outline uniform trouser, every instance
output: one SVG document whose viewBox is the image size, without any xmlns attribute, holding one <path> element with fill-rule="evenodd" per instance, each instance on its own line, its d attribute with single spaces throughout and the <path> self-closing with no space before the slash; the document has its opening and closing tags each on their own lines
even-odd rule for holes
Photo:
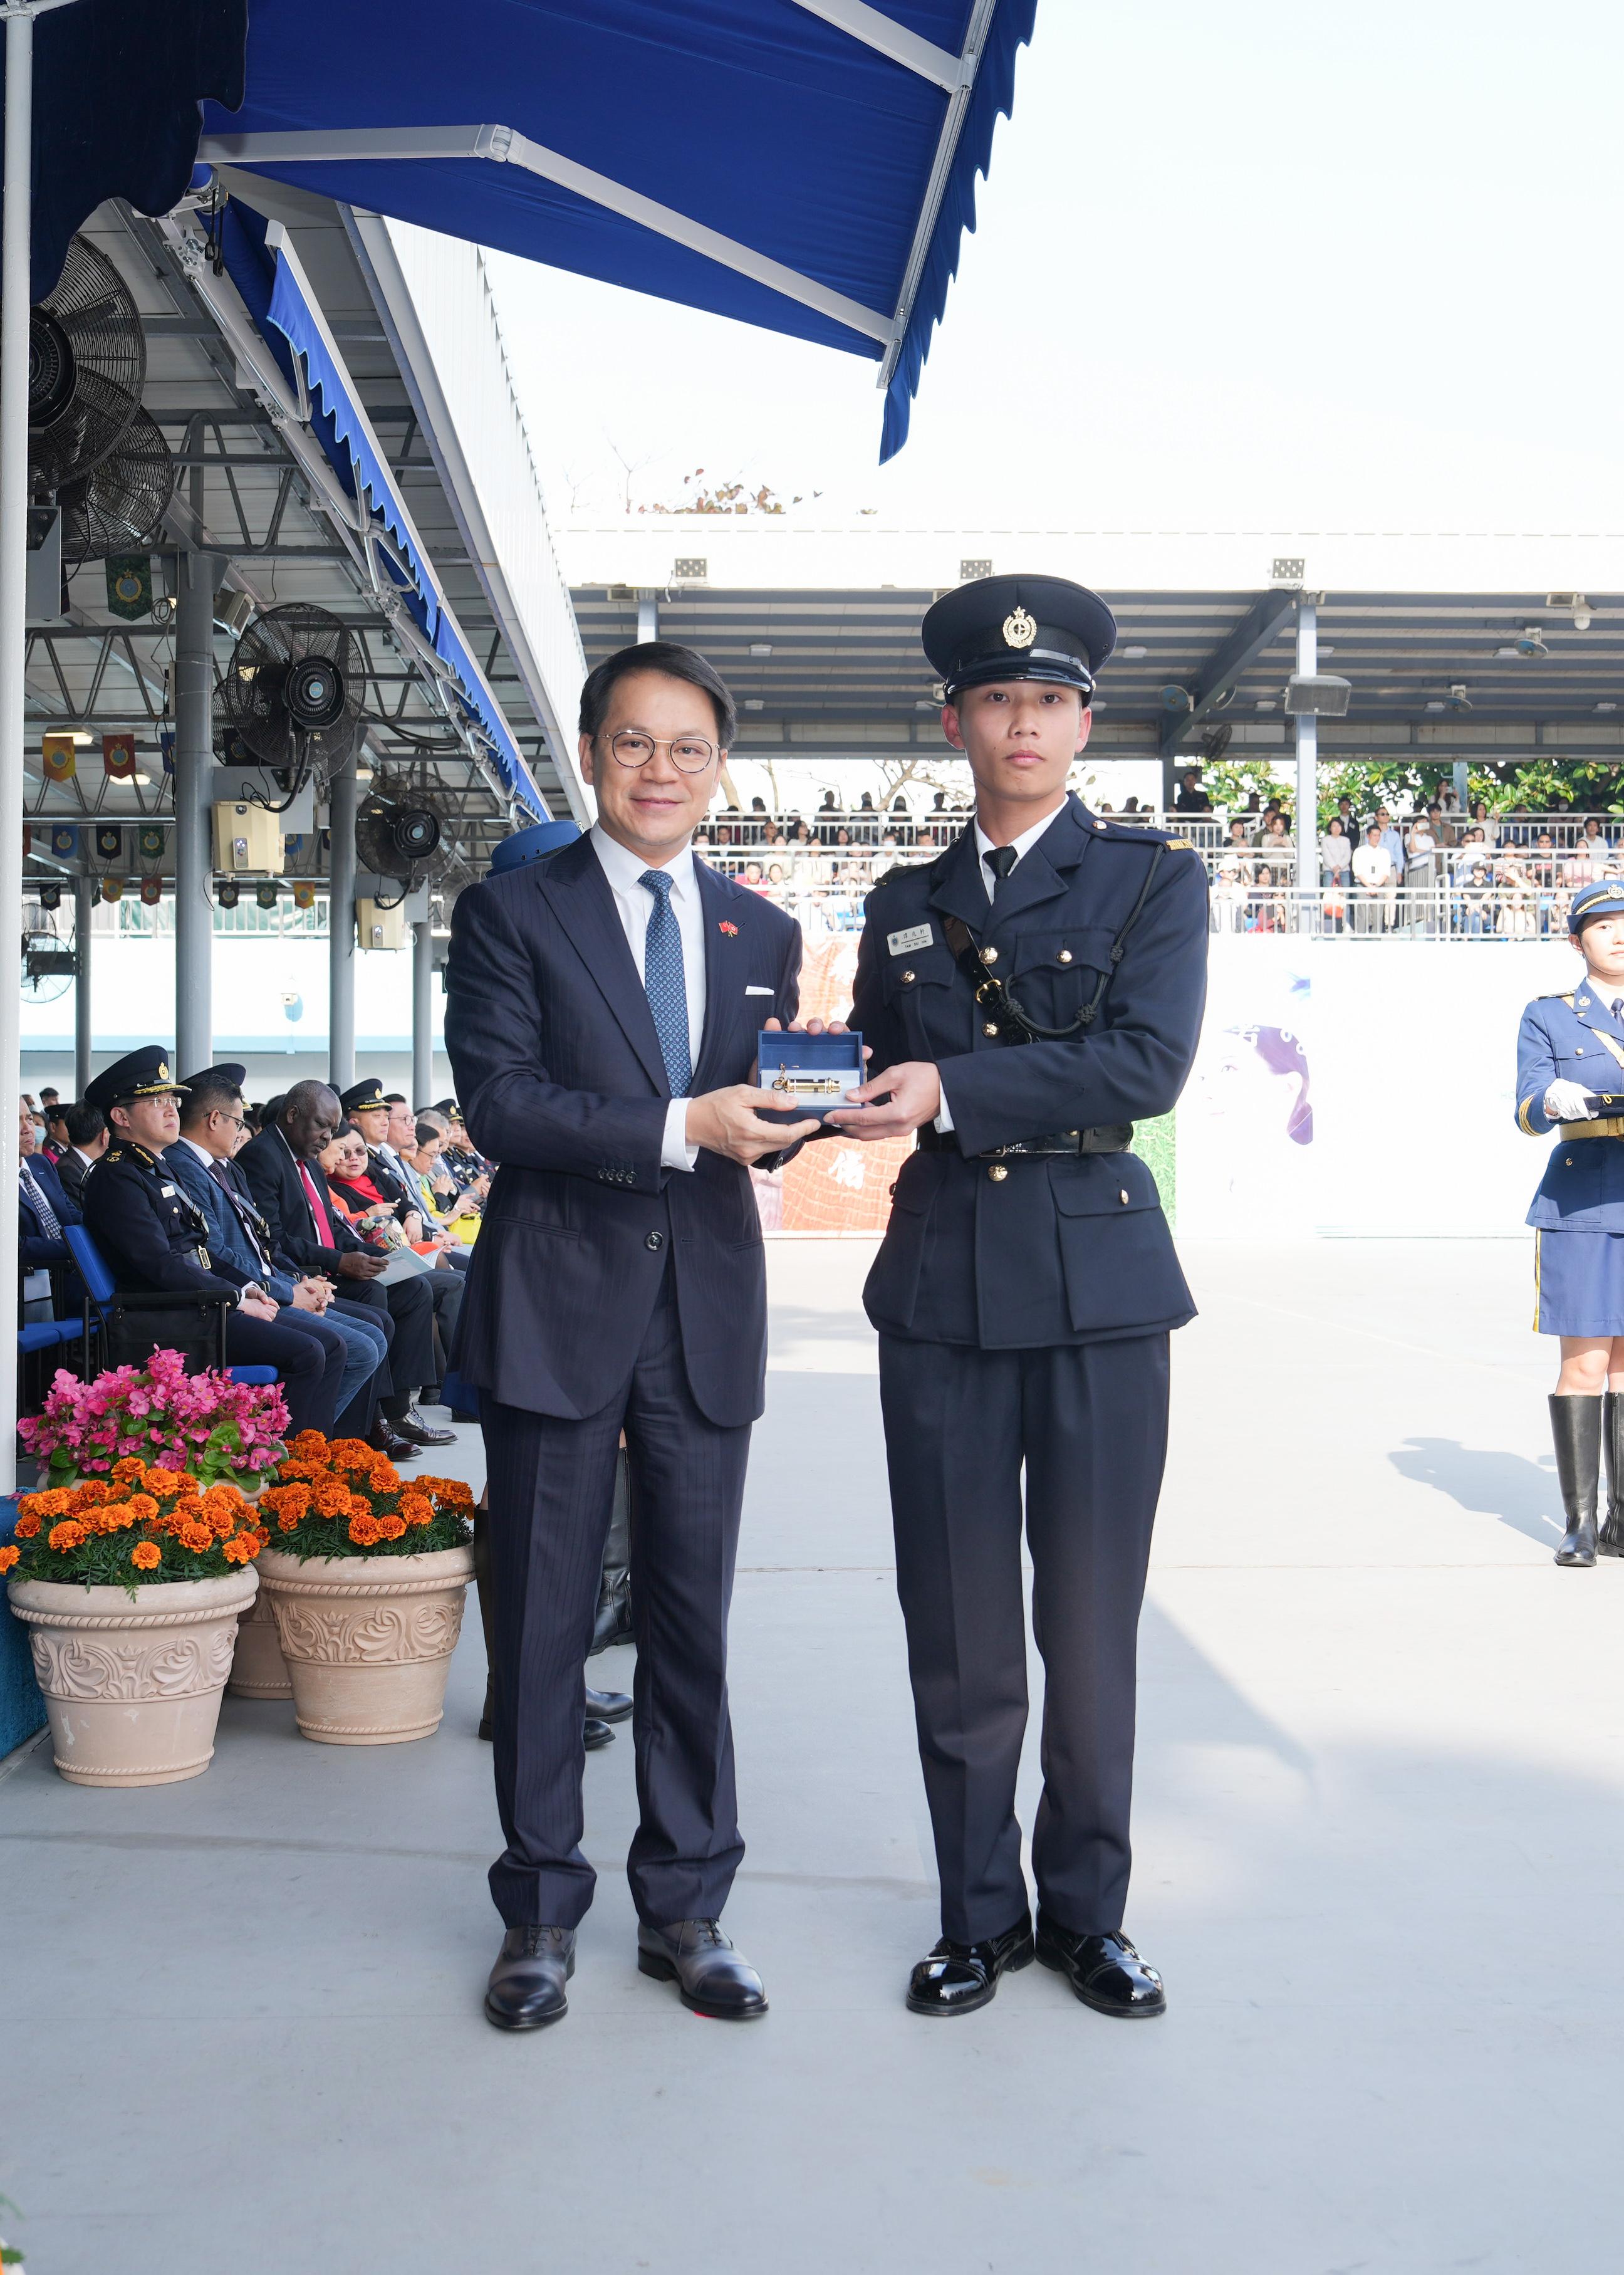
<svg viewBox="0 0 1624 2275">
<path fill-rule="evenodd" d="M 1021 1556 L 1023 1461 L 1025 1465 L 1025 1527 L 1033 1565 L 1033 1627 L 1046 1672 L 1040 1758 L 1044 1781 L 1031 1850 L 1040 1905 L 1058 1924 L 1084 1935 L 1121 1929 L 1128 1885 L 1138 1621 L 1167 1440 L 1168 1338 L 1163 1334 L 1082 1346 L 1002 1351 L 880 1337 L 880 1379 L 898 1568 L 920 1751 L 937 1855 L 944 1934 L 967 1943 L 999 1936 L 1028 1913 L 1014 1797 L 1029 1705 Z"/>
<path fill-rule="evenodd" d="M 229 1364 L 272 1365 L 277 1372 L 292 1433 L 308 1428 L 329 1431 L 336 1411 L 336 1396 L 344 1364 L 345 1348 L 343 1338 L 332 1330 L 311 1333 L 321 1324 L 308 1314 L 278 1312 L 276 1321 L 264 1321 L 234 1311 L 227 1317 L 226 1351 Z"/>
<path fill-rule="evenodd" d="M 593 1635 L 622 1427 L 626 1432 L 634 1485 L 630 1532 L 636 1650 L 633 1732 L 639 1823 L 628 1856 L 628 1873 L 639 1916 L 655 1925 L 721 1915 L 740 1859 L 725 1644 L 751 1427 L 720 1428 L 701 1415 L 688 1387 L 669 1271 L 631 1377 L 597 1414 L 573 1422 L 482 1400 L 488 1480 L 491 1582 L 495 1608 L 494 1771 L 506 1849 L 489 1872 L 494 1901 L 506 1924 L 576 1925 L 589 1908 L 596 1877 L 581 1850 L 585 1661 Z"/>
</svg>

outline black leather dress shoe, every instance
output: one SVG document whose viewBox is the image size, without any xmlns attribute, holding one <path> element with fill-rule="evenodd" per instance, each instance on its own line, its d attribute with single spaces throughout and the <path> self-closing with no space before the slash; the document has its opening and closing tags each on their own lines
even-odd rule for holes
<svg viewBox="0 0 1624 2275">
<path fill-rule="evenodd" d="M 633 1710 L 633 1701 L 630 1695 L 615 1691 L 600 1691 L 588 1685 L 585 1690 L 585 1708 L 587 1714 L 606 1722 L 619 1722 L 630 1718 Z"/>
<path fill-rule="evenodd" d="M 418 1447 L 448 1446 L 455 1440 L 455 1431 L 438 1429 L 427 1423 L 414 1404 L 409 1407 L 406 1415 L 396 1425 L 398 1433 Z"/>
<path fill-rule="evenodd" d="M 909 2010 L 923 2014 L 947 2015 L 972 2012 L 992 2002 L 1002 1972 L 1017 1971 L 1031 1964 L 1034 1954 L 1031 1925 L 1029 1916 L 997 1938 L 967 1944 L 943 1938 L 911 1971 L 906 2001 Z"/>
<path fill-rule="evenodd" d="M 498 2028 L 515 2031 L 543 2027 L 560 2020 L 567 2011 L 566 1984 L 575 1968 L 576 1931 L 550 1925 L 526 1925 L 508 1930 L 489 1977 L 484 2008 L 490 2022 Z"/>
<path fill-rule="evenodd" d="M 676 1981 L 682 2003 L 695 2013 L 710 2019 L 748 2020 L 765 2014 L 769 2010 L 759 1976 L 736 1950 L 715 1920 L 682 1921 L 662 1929 L 638 1924 L 638 1970 L 659 1981 Z"/>
<path fill-rule="evenodd" d="M 389 1423 L 381 1417 L 375 1423 L 366 1440 L 368 1445 L 395 1463 L 417 1458 L 421 1449 L 418 1445 L 400 1435 Z"/>
<path fill-rule="evenodd" d="M 584 1719 L 584 1744 L 586 1750 L 596 1750 L 614 1742 L 616 1734 L 606 1720 L 589 1714 Z"/>
<path fill-rule="evenodd" d="M 1166 2012 L 1165 1991 L 1159 1972 L 1140 1959 L 1133 1944 L 1119 1932 L 1099 1935 L 1076 1935 L 1039 1913 L 1035 1955 L 1042 1964 L 1066 1976 L 1077 1999 L 1091 2008 L 1105 2014 L 1131 2018 L 1159 2015 Z"/>
</svg>

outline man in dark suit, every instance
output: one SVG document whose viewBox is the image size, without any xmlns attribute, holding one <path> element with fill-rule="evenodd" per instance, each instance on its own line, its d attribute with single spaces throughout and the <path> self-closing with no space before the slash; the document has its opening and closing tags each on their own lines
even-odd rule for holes
<svg viewBox="0 0 1624 2275">
<path fill-rule="evenodd" d="M 590 674 L 581 695 L 579 758 L 599 800 L 598 826 L 548 858 L 495 875 L 457 900 L 445 1031 L 458 1092 L 475 1145 L 498 1162 L 469 1277 L 457 1372 L 480 1391 L 488 1466 L 495 1666 L 495 1771 L 506 1848 L 489 1878 L 507 1931 L 487 1991 L 486 2013 L 499 2028 L 530 2029 L 558 2020 L 595 1876 L 582 1852 L 582 1696 L 623 1427 L 633 1473 L 632 1594 L 638 1648 L 633 1734 L 641 1820 L 627 1863 L 638 1917 L 639 1967 L 706 2015 L 746 2020 L 766 2011 L 761 1983 L 718 1925 L 740 1856 L 726 1675 L 726 1630 L 750 1429 L 763 1407 L 766 1271 L 748 1166 L 810 1135 L 815 1122 L 767 1123 L 752 1077 L 759 1028 L 797 1011 L 801 938 L 791 918 L 695 861 L 689 843 L 709 804 L 735 722 L 731 699 L 710 666 L 690 650 L 657 641 L 619 652 Z"/>
<path fill-rule="evenodd" d="M 95 1107 L 77 1100 L 64 1109 L 64 1121 L 70 1145 L 56 1164 L 59 1182 L 70 1199 L 79 1205 L 85 1180 L 106 1149 L 109 1141 L 106 1120 Z"/>
<path fill-rule="evenodd" d="M 40 1145 L 38 1125 L 26 1103 L 20 1107 L 19 1161 L 19 1262 L 25 1272 L 54 1266 L 72 1268 L 72 1258 L 60 1231 L 64 1224 L 78 1225 L 82 1220 L 79 1206 L 64 1190 L 55 1168 Z"/>
<path fill-rule="evenodd" d="M 333 1202 L 317 1159 L 339 1125 L 342 1112 L 337 1094 L 326 1084 L 304 1080 L 287 1092 L 264 1129 L 235 1157 L 270 1233 L 273 1253 L 302 1273 L 318 1272 L 333 1281 L 342 1298 L 389 1311 L 396 1328 L 390 1357 L 391 1388 L 382 1395 L 371 1441 L 398 1462 L 423 1447 L 449 1444 L 455 1433 L 428 1425 L 412 1405 L 412 1389 L 435 1379 L 432 1297 L 422 1275 L 375 1288 L 386 1258 L 372 1251 L 350 1229 Z"/>
<path fill-rule="evenodd" d="M 328 1353 L 336 1349 L 336 1365 L 329 1365 L 330 1411 L 325 1406 L 311 1425 L 330 1434 L 351 1435 L 346 1412 L 382 1366 L 392 1337 L 386 1315 L 337 1308 L 332 1283 L 318 1274 L 293 1275 L 282 1271 L 271 1248 L 269 1228 L 255 1206 L 247 1183 L 232 1158 L 243 1124 L 242 1064 L 225 1063 L 187 1076 L 180 1110 L 180 1135 L 163 1155 L 177 1181 L 199 1208 L 208 1226 L 208 1245 L 215 1270 L 258 1284 L 277 1306 L 278 1324 L 307 1335 Z M 349 1419 L 356 1434 L 365 1434 L 372 1423 L 366 1403 Z"/>
<path fill-rule="evenodd" d="M 1092 815 L 1066 788 L 1089 731 L 1094 674 L 1114 644 L 1114 620 L 1098 595 L 1061 578 L 1005 577 L 971 582 L 940 600 L 924 621 L 925 654 L 947 691 L 944 732 L 968 758 L 978 792 L 975 820 L 938 859 L 882 877 L 868 900 L 853 1009 L 880 1070 L 858 1095 L 872 1104 L 829 1117 L 862 1139 L 918 1133 L 865 1296 L 880 1339 L 880 1367 L 901 1599 L 941 1892 L 943 1938 L 912 1972 L 908 2005 L 938 2017 L 985 2007 L 1003 1973 L 1038 1960 L 1064 1974 L 1083 2003 L 1114 2016 L 1160 2014 L 1162 1983 L 1124 1936 L 1136 1690 L 1136 1638 L 1167 1432 L 1168 1334 L 1194 1314 L 1149 1167 L 1130 1151 L 1134 1121 L 1169 1112 L 1189 1072 L 1203 1016 L 1207 935 L 1205 871 L 1184 841 Z M 1028 1706 L 1021 1552 L 1023 1515 L 1032 1557 L 1034 1625 L 1046 1674 L 1042 1731 L 1044 1783 L 1031 1848 L 1039 1900 L 1035 1944 L 1014 1800 Z"/>
</svg>

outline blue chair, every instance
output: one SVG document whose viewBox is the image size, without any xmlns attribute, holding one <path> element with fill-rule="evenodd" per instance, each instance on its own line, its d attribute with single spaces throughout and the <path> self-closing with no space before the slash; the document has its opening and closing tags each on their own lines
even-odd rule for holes
<svg viewBox="0 0 1624 2275">
<path fill-rule="evenodd" d="M 83 1334 L 82 1379 L 90 1380 L 92 1330 L 99 1326 L 110 1356 L 113 1340 L 126 1317 L 145 1312 L 213 1310 L 216 1314 L 218 1343 L 217 1366 L 235 1382 L 246 1385 L 268 1385 L 278 1380 L 276 1368 L 267 1365 L 229 1365 L 226 1349 L 226 1323 L 235 1297 L 203 1291 L 118 1292 L 111 1272 L 88 1228 L 81 1225 L 64 1225 L 62 1230 L 87 1291 L 82 1324 L 74 1332 Z"/>
</svg>

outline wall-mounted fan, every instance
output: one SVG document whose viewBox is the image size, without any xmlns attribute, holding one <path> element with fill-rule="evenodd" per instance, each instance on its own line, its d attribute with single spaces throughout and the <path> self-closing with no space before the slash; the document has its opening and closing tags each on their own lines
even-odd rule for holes
<svg viewBox="0 0 1624 2275">
<path fill-rule="evenodd" d="M 53 932 L 36 930 L 24 933 L 21 944 L 21 998 L 26 1004 L 46 1004 L 60 999 L 72 985 L 77 970 L 74 950 Z"/>
<path fill-rule="evenodd" d="M 376 790 L 358 807 L 355 828 L 357 856 L 360 865 L 374 873 L 414 884 L 439 881 L 456 863 L 458 850 L 451 838 L 448 819 L 432 798 L 415 791 L 395 794 Z"/>
<path fill-rule="evenodd" d="M 124 552 L 142 552 L 156 542 L 176 487 L 174 459 L 157 425 L 139 405 L 116 447 L 81 480 L 64 485 L 57 495 L 63 516 L 62 544 L 64 564 L 70 569 Z"/>
<path fill-rule="evenodd" d="M 253 618 L 240 636 L 221 685 L 221 707 L 228 739 L 233 733 L 259 765 L 292 771 L 296 791 L 313 771 L 325 780 L 351 756 L 362 734 L 360 659 L 353 636 L 341 620 L 323 609 L 304 603 L 288 603 Z"/>
</svg>

